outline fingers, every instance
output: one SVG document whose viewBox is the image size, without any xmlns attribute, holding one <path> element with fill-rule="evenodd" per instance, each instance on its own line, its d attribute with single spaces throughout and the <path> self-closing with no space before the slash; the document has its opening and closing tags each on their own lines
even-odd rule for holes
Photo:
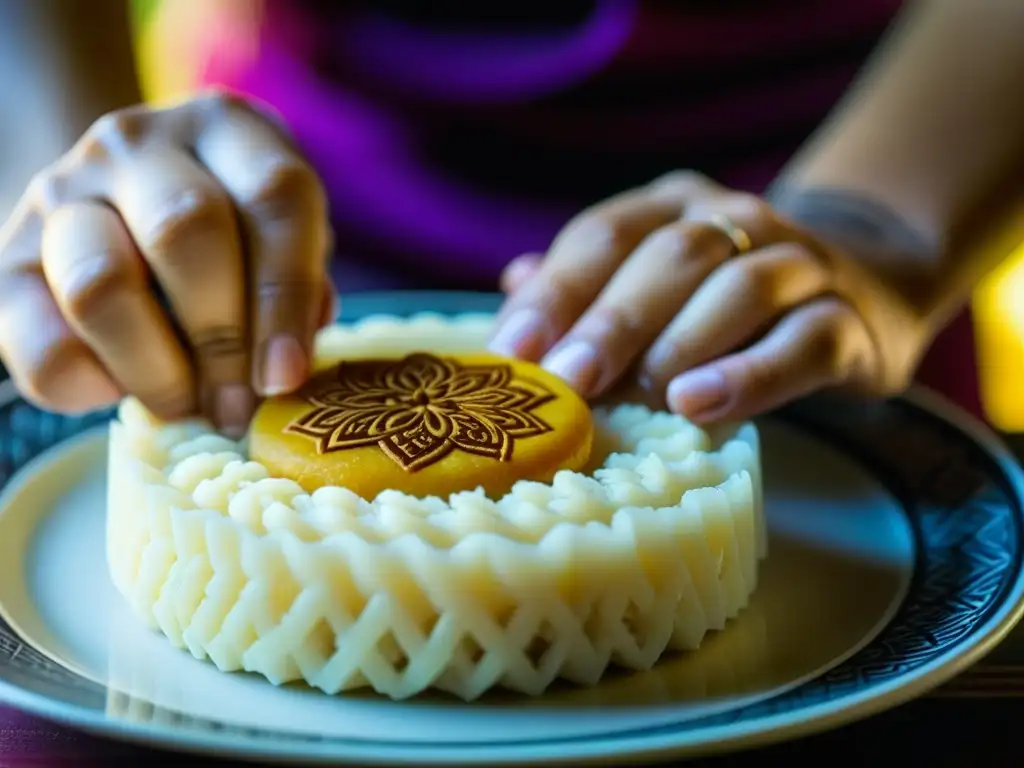
<svg viewBox="0 0 1024 768">
<path fill-rule="evenodd" d="M 593 303 L 542 361 L 543 366 L 565 380 L 585 397 L 597 396 L 618 379 L 673 317 L 683 303 L 711 271 L 731 255 L 733 248 L 731 241 L 716 227 L 681 220 L 657 230 L 646 238 L 611 279 Z"/>
<path fill-rule="evenodd" d="M 489 347 L 496 353 L 537 361 L 568 329 L 594 300 L 625 259 L 649 233 L 679 216 L 682 207 L 677 200 L 652 201 L 644 189 L 614 198 L 583 213 L 557 237 L 542 265 L 507 301 L 498 314 Z"/>
<path fill-rule="evenodd" d="M 33 342 L 11 329 L 0 330 L 0 349 L 33 397 L 76 409 L 123 391 L 138 396 L 156 415 L 169 420 L 203 411 L 227 431 L 239 431 L 247 423 L 254 401 L 253 384 L 263 395 L 289 391 L 301 385 L 309 372 L 314 332 L 337 314 L 335 294 L 326 273 L 329 239 L 325 197 L 316 176 L 287 135 L 243 103 L 227 96 L 204 97 L 163 111 L 139 107 L 107 114 L 57 163 L 34 182 L 0 235 L 7 286 L 35 276 L 35 288 L 5 299 L 0 311 L 18 313 L 12 321 L 15 330 L 29 318 L 50 330 Z M 84 391 L 50 393 L 36 371 L 56 369 L 51 347 L 60 348 L 59 365 L 82 370 L 75 382 L 96 380 Z M 154 278 L 166 296 L 169 309 L 161 308 L 149 282 Z"/>
<path fill-rule="evenodd" d="M 254 407 L 248 353 L 248 312 L 245 279 L 246 269 L 232 201 L 217 181 L 183 150 L 168 149 L 142 152 L 115 168 L 110 196 L 154 276 L 162 286 L 188 344 L 194 368 L 199 408 L 221 428 L 234 434 L 243 431 Z"/>
<path fill-rule="evenodd" d="M 601 394 L 631 367 L 709 274 L 737 252 L 738 246 L 721 226 L 713 223 L 715 218 L 724 216 L 745 234 L 742 248 L 757 247 L 779 236 L 779 229 L 769 207 L 753 196 L 727 193 L 718 189 L 699 189 L 689 194 L 682 218 L 658 229 L 645 238 L 627 259 L 590 306 L 542 361 L 544 366 L 566 380 L 585 396 L 592 397 Z M 678 180 L 669 177 L 659 184 L 694 184 L 688 175 Z"/>
<path fill-rule="evenodd" d="M 190 415 L 195 410 L 195 392 L 189 358 L 176 337 L 176 333 L 146 285 L 146 268 L 122 220 L 112 208 L 92 200 L 64 205 L 48 217 L 42 235 L 42 267 L 55 300 L 69 327 L 92 351 L 121 390 L 134 393 L 149 410 L 159 417 L 170 421 Z M 80 355 L 72 344 L 68 354 Z M 41 303 L 34 311 L 46 313 Z"/>
<path fill-rule="evenodd" d="M 724 219 L 742 230 L 750 239 L 749 245 L 755 248 L 773 243 L 794 241 L 802 242 L 800 234 L 778 219 L 772 207 L 762 199 L 754 195 L 744 193 L 728 192 L 712 197 L 701 197 L 691 202 L 686 211 L 684 217 L 687 221 L 714 224 L 715 220 Z"/>
<path fill-rule="evenodd" d="M 652 391 L 663 391 L 672 376 L 725 354 L 751 341 L 763 332 L 784 313 L 829 289 L 831 276 L 824 264 L 806 249 L 793 243 L 781 243 L 721 263 L 697 289 L 647 352 L 642 367 L 642 377 Z"/>
<path fill-rule="evenodd" d="M 773 409 L 818 390 L 840 385 L 870 376 L 870 370 L 877 366 L 877 355 L 863 322 L 849 305 L 836 298 L 822 297 L 801 306 L 786 316 L 762 339 L 750 347 L 680 375 L 669 384 L 667 396 L 670 408 L 699 423 L 746 419 Z"/>
<path fill-rule="evenodd" d="M 4 276 L 2 280 L 3 291 L 0 300 L 0 353 L 15 384 L 27 399 L 43 409 L 64 413 L 81 414 L 114 404 L 122 397 L 121 391 L 91 351 L 76 335 L 64 318 L 41 274 L 24 274 L 19 276 Z"/>
<path fill-rule="evenodd" d="M 250 261 L 251 334 L 253 354 L 252 377 L 258 393 L 269 396 L 293 391 L 303 384 L 311 368 L 313 338 L 324 313 L 322 298 L 326 283 L 326 258 L 329 239 L 326 197 L 315 172 L 274 127 L 248 110 L 227 100 L 197 135 L 195 153 L 221 185 L 237 209 Z"/>
</svg>

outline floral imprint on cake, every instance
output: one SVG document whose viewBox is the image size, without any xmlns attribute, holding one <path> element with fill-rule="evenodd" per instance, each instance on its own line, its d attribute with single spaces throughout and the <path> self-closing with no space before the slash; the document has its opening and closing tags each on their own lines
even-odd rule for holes
<svg viewBox="0 0 1024 768">
<path fill-rule="evenodd" d="M 314 408 L 288 425 L 285 431 L 315 439 L 320 454 L 375 445 L 407 472 L 414 472 L 437 462 L 455 450 L 503 461 L 511 460 L 515 441 L 548 433 L 553 429 L 531 411 L 555 398 L 555 394 L 539 383 L 516 375 L 512 367 L 506 364 L 463 365 L 456 360 L 418 352 L 399 360 L 362 360 L 343 363 L 311 381 L 301 394 Z"/>
</svg>

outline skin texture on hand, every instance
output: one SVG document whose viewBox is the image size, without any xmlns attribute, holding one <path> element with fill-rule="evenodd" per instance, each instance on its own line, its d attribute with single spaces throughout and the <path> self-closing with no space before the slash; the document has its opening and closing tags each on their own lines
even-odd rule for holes
<svg viewBox="0 0 1024 768">
<path fill-rule="evenodd" d="M 510 264 L 503 282 L 510 295 L 499 314 L 491 349 L 533 360 L 566 379 L 583 395 L 595 399 L 630 376 L 672 409 L 700 422 L 748 418 L 820 389 L 841 388 L 879 397 L 905 389 L 931 332 L 928 317 L 865 260 L 781 214 L 763 199 L 727 189 L 698 174 L 684 172 L 670 175 L 586 210 L 558 235 L 545 258 L 529 255 Z M 848 245 L 863 239 L 863 226 L 894 230 L 892 245 L 875 232 L 865 247 L 882 249 L 910 270 L 918 252 L 899 239 L 910 236 L 879 215 L 870 220 L 856 216 L 836 233 L 846 232 Z M 740 253 L 721 217 L 749 235 L 751 249 Z"/>
<path fill-rule="evenodd" d="M 0 232 L 0 352 L 21 390 L 39 405 L 59 411 L 81 411 L 108 405 L 127 392 L 137 396 L 157 416 L 171 420 L 202 412 L 228 433 L 244 430 L 257 396 L 288 392 L 300 386 L 308 375 L 313 336 L 329 313 L 333 292 L 325 268 L 329 238 L 326 199 L 317 175 L 275 123 L 235 98 L 213 93 L 170 109 L 127 108 L 102 117 L 69 152 L 35 178 Z"/>
</svg>

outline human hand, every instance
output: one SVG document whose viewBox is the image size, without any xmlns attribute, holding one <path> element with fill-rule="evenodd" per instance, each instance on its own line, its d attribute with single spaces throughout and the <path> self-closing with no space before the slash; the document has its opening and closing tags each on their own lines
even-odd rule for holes
<svg viewBox="0 0 1024 768">
<path fill-rule="evenodd" d="M 242 432 L 258 396 L 293 391 L 307 378 L 314 333 L 332 314 L 333 291 L 325 269 L 330 237 L 325 197 L 318 177 L 277 125 L 237 98 L 211 94 L 165 110 L 136 106 L 103 116 L 70 151 L 36 177 L 0 231 L 0 354 L 18 387 L 31 401 L 50 410 L 77 414 L 109 405 L 132 393 L 155 415 L 168 421 L 203 413 L 228 432 Z"/>
<path fill-rule="evenodd" d="M 885 259 L 867 259 L 831 244 L 783 216 L 760 198 L 727 189 L 698 174 L 680 171 L 606 201 L 580 214 L 560 232 L 545 257 L 529 254 L 510 263 L 502 279 L 508 299 L 499 312 L 491 347 L 494 351 L 536 361 L 568 381 L 585 397 L 599 397 L 629 374 L 672 409 L 700 423 L 749 418 L 821 389 L 839 388 L 877 397 L 898 393 L 906 387 L 935 328 L 927 312 L 900 287 L 907 281 L 873 267 Z"/>
</svg>

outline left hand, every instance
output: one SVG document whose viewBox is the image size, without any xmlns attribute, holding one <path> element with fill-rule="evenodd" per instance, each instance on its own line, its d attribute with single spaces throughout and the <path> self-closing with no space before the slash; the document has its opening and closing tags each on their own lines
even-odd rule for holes
<svg viewBox="0 0 1024 768">
<path fill-rule="evenodd" d="M 900 282 L 870 266 L 886 259 L 863 259 L 824 240 L 780 215 L 762 199 L 723 187 L 698 174 L 681 171 L 603 202 L 581 213 L 560 232 L 545 257 L 526 255 L 509 264 L 502 279 L 508 298 L 498 315 L 492 351 L 536 361 L 565 379 L 587 398 L 599 397 L 629 374 L 635 374 L 647 390 L 666 400 L 670 409 L 701 423 L 750 418 L 821 389 L 841 388 L 872 396 L 894 395 L 907 387 L 933 330 L 927 315 L 896 287 Z"/>
</svg>

